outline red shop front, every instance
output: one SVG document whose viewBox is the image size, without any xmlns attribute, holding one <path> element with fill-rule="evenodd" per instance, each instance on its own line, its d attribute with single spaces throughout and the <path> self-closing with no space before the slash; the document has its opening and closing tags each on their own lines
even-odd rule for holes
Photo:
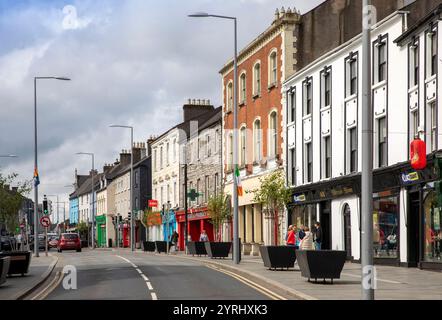
<svg viewBox="0 0 442 320">
<path fill-rule="evenodd" d="M 207 214 L 207 208 L 199 208 L 195 209 L 188 209 L 188 234 L 190 237 L 189 241 L 199 241 L 202 230 L 205 230 L 207 234 L 210 241 L 214 241 L 214 229 Z M 184 250 L 185 216 L 184 211 L 179 211 L 175 213 L 178 226 L 179 242 L 179 246 L 180 250 Z"/>
</svg>

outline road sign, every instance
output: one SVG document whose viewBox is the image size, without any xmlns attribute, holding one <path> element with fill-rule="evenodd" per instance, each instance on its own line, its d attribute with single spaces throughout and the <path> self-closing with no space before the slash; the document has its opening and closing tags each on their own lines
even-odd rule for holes
<svg viewBox="0 0 442 320">
<path fill-rule="evenodd" d="M 195 201 L 198 197 L 202 195 L 202 194 L 197 192 L 195 189 L 191 189 L 189 193 L 188 192 L 187 196 L 191 201 Z"/>
<path fill-rule="evenodd" d="M 50 218 L 47 216 L 43 216 L 40 220 L 41 225 L 46 228 L 50 226 L 51 224 Z"/>
<path fill-rule="evenodd" d="M 153 200 L 148 200 L 148 207 L 158 207 L 158 201 L 156 200 L 151 199 Z"/>
</svg>

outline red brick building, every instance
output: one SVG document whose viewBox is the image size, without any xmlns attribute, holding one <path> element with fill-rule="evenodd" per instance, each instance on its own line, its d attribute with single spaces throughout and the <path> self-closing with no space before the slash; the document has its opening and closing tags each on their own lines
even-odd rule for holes
<svg viewBox="0 0 442 320">
<path fill-rule="evenodd" d="M 267 217 L 263 214 L 261 206 L 253 202 L 253 194 L 246 192 L 260 187 L 259 178 L 283 166 L 281 159 L 283 143 L 282 124 L 282 113 L 283 109 L 281 88 L 282 84 L 297 68 L 297 42 L 299 38 L 299 30 L 300 14 L 294 9 L 276 10 L 274 20 L 268 28 L 241 51 L 238 56 L 238 132 L 239 161 L 242 184 L 245 191 L 244 196 L 239 198 L 239 230 L 243 245 L 244 254 L 258 254 L 258 245 L 280 242 L 281 234 L 275 226 L 271 217 Z M 233 60 L 231 60 L 221 69 L 223 94 L 224 164 L 225 192 L 231 195 L 233 190 L 233 168 L 232 164 L 233 154 L 233 93 Z M 231 235 L 231 227 L 226 225 L 225 235 L 226 241 Z"/>
</svg>

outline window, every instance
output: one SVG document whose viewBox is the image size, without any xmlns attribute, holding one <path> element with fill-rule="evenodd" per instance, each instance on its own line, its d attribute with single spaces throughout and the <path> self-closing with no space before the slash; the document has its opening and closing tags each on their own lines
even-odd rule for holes
<svg viewBox="0 0 442 320">
<path fill-rule="evenodd" d="M 233 170 L 233 135 L 234 134 L 230 133 L 229 138 L 229 155 L 227 167 L 229 169 L 227 169 L 228 171 Z"/>
<path fill-rule="evenodd" d="M 437 68 L 438 59 L 437 58 L 438 54 L 437 53 L 438 49 L 437 40 L 437 33 L 435 29 L 434 28 L 431 32 L 427 33 L 427 70 L 426 74 L 427 78 L 432 76 L 436 74 Z"/>
<path fill-rule="evenodd" d="M 262 139 L 261 124 L 260 120 L 256 120 L 254 124 L 254 161 L 256 162 L 260 162 L 262 159 Z"/>
<path fill-rule="evenodd" d="M 313 152 L 312 143 L 307 143 L 306 145 L 305 143 L 305 147 L 306 167 L 306 173 L 305 178 L 307 183 L 312 182 L 313 178 Z"/>
<path fill-rule="evenodd" d="M 217 195 L 218 193 L 219 178 L 219 174 L 217 173 L 215 173 L 215 175 L 214 180 L 215 178 L 214 185 L 214 194 Z"/>
<path fill-rule="evenodd" d="M 135 186 L 137 189 L 140 182 L 139 179 L 140 181 L 139 176 L 139 172 L 137 171 L 136 170 L 134 174 L 135 176 Z"/>
<path fill-rule="evenodd" d="M 323 178 L 327 179 L 331 177 L 331 138 L 332 137 L 328 136 L 323 138 L 323 144 Z"/>
<path fill-rule="evenodd" d="M 295 122 L 296 118 L 296 95 L 294 90 L 293 92 L 291 92 L 289 96 L 290 98 L 290 122 Z"/>
<path fill-rule="evenodd" d="M 272 112 L 269 117 L 269 125 L 268 136 L 269 140 L 268 147 L 269 145 L 268 154 L 269 158 L 276 157 L 277 153 L 277 138 L 278 134 L 277 125 L 277 114 L 276 112 Z"/>
<path fill-rule="evenodd" d="M 233 83 L 234 82 L 230 81 L 227 86 L 227 109 L 226 111 L 228 112 L 233 110 Z"/>
<path fill-rule="evenodd" d="M 167 202 L 170 202 L 170 185 L 167 185 L 167 191 L 166 196 Z"/>
<path fill-rule="evenodd" d="M 346 67 L 346 97 L 349 97 L 357 94 L 358 84 L 358 63 L 357 54 L 355 54 L 351 53 L 349 58 L 347 58 Z"/>
<path fill-rule="evenodd" d="M 376 40 L 375 44 L 373 57 L 374 61 L 373 65 L 374 67 L 374 83 L 376 84 L 380 82 L 385 81 L 387 77 L 387 48 L 386 37 L 379 36 L 378 40 Z"/>
<path fill-rule="evenodd" d="M 153 164 L 154 171 L 157 171 L 157 151 L 158 150 L 154 149 L 154 154 L 153 159 L 154 163 Z"/>
<path fill-rule="evenodd" d="M 196 189 L 197 193 L 200 193 L 201 189 L 201 180 L 199 179 L 197 179 L 197 186 L 196 184 L 197 191 Z M 198 195 L 196 200 L 197 204 L 198 206 L 201 203 L 200 200 L 201 199 Z"/>
<path fill-rule="evenodd" d="M 210 187 L 209 182 L 210 182 L 209 180 L 209 176 L 206 176 L 205 178 L 205 182 L 204 199 L 204 203 L 207 203 L 208 199 L 208 196 Z"/>
<path fill-rule="evenodd" d="M 277 81 L 277 52 L 275 51 L 271 53 L 269 60 L 269 86 L 276 85 Z"/>
<path fill-rule="evenodd" d="M 174 139 L 173 142 L 173 160 L 175 163 L 177 159 L 176 144 L 176 139 Z"/>
<path fill-rule="evenodd" d="M 304 116 L 307 116 L 311 114 L 312 110 L 312 92 L 312 83 L 311 79 L 304 81 Z"/>
<path fill-rule="evenodd" d="M 240 130 L 240 140 L 241 144 L 240 155 L 240 166 L 242 166 L 246 165 L 246 128 L 244 127 L 243 126 Z"/>
<path fill-rule="evenodd" d="M 436 102 L 432 102 L 429 106 L 430 110 L 430 128 L 431 132 L 430 145 L 430 149 L 433 153 L 437 148 L 437 117 Z"/>
<path fill-rule="evenodd" d="M 257 96 L 261 94 L 261 66 L 258 62 L 254 67 L 254 71 L 253 75 L 254 81 L 253 90 L 254 96 Z"/>
<path fill-rule="evenodd" d="M 322 108 L 327 107 L 331 105 L 331 68 L 327 68 L 322 72 L 321 73 L 321 106 Z"/>
<path fill-rule="evenodd" d="M 160 169 L 163 169 L 163 148 L 161 145 L 160 150 Z"/>
<path fill-rule="evenodd" d="M 209 133 L 206 137 L 205 153 L 206 157 L 210 157 L 211 155 L 211 149 L 210 140 L 210 136 Z"/>
<path fill-rule="evenodd" d="M 296 153 L 294 148 L 290 150 L 290 154 L 291 172 L 291 185 L 296 185 Z"/>
<path fill-rule="evenodd" d="M 350 173 L 358 172 L 357 171 L 357 151 L 358 147 L 357 136 L 357 127 L 350 129 L 348 133 L 349 137 L 349 169 Z"/>
<path fill-rule="evenodd" d="M 170 152 L 169 147 L 169 143 L 167 143 L 166 146 L 166 166 L 169 166 L 169 156 Z"/>
<path fill-rule="evenodd" d="M 175 207 L 178 203 L 177 198 L 177 182 L 174 182 L 173 193 L 173 200 Z"/>
<path fill-rule="evenodd" d="M 419 117 L 418 110 L 415 110 L 410 113 L 410 141 L 418 137 L 419 135 L 419 131 L 418 133 L 419 127 Z"/>
<path fill-rule="evenodd" d="M 419 79 L 419 47 L 418 42 L 414 42 L 410 47 L 409 56 L 409 68 L 410 66 L 409 75 L 409 88 L 412 88 L 418 85 Z"/>
<path fill-rule="evenodd" d="M 387 166 L 387 135 L 386 118 L 384 117 L 379 119 L 378 120 L 378 167 L 382 167 Z"/>
<path fill-rule="evenodd" d="M 239 80 L 240 86 L 240 98 L 239 103 L 241 104 L 245 104 L 246 96 L 246 74 L 244 73 L 243 72 L 240 76 L 240 82 Z"/>
<path fill-rule="evenodd" d="M 161 187 L 161 193 L 160 197 L 161 195 L 160 202 L 162 204 L 164 204 L 164 198 L 163 187 Z"/>
<path fill-rule="evenodd" d="M 220 137 L 220 133 L 219 129 L 216 129 L 215 134 L 215 140 L 214 142 L 215 148 L 214 152 L 217 153 L 218 153 L 219 149 Z"/>
</svg>

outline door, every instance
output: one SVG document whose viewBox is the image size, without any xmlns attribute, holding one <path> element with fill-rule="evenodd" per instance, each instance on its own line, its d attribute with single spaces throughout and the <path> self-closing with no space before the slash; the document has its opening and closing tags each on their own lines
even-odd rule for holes
<svg viewBox="0 0 442 320">
<path fill-rule="evenodd" d="M 329 201 L 321 203 L 321 207 L 320 222 L 322 228 L 323 236 L 322 244 L 321 249 L 324 250 L 330 250 L 331 248 L 331 213 L 330 206 L 331 208 L 331 203 L 332 202 Z"/>
<path fill-rule="evenodd" d="M 409 267 L 417 267 L 419 260 L 419 228 L 420 206 L 420 197 L 419 192 L 409 192 L 409 208 L 407 216 L 407 229 L 408 257 L 408 261 Z"/>
<path fill-rule="evenodd" d="M 348 260 L 352 260 L 353 259 L 352 255 L 351 242 L 351 213 L 350 208 L 348 204 L 346 204 L 344 208 L 343 214 L 344 226 L 344 248 L 347 254 L 347 258 Z"/>
</svg>

